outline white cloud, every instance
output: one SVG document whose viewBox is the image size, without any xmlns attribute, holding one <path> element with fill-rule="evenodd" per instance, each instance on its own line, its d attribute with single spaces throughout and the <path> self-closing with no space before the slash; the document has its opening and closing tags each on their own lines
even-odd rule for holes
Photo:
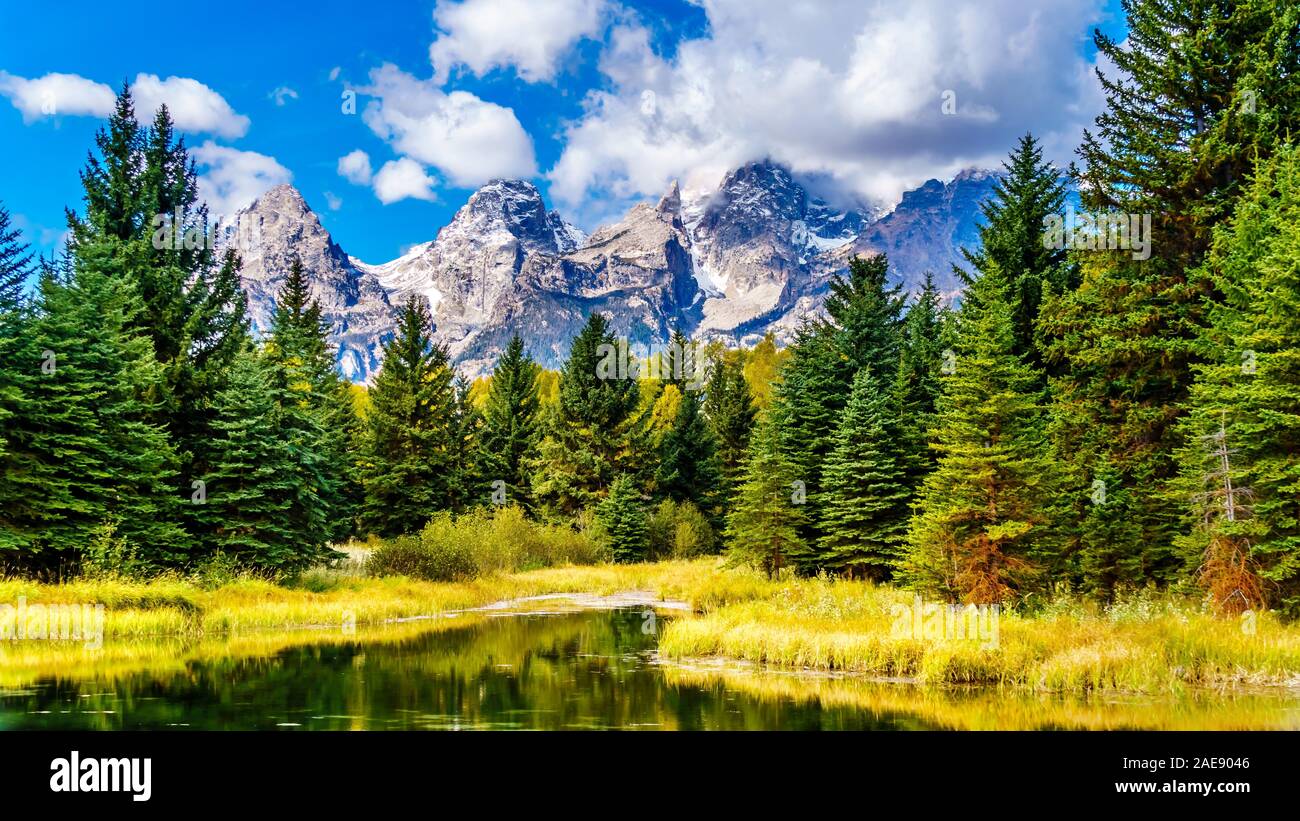
<svg viewBox="0 0 1300 821">
<path fill-rule="evenodd" d="M 375 193 L 379 200 L 386 205 L 403 199 L 410 198 L 433 201 L 437 198 L 433 191 L 434 181 L 417 162 L 407 157 L 403 157 L 384 164 L 373 179 Z"/>
<path fill-rule="evenodd" d="M 249 119 L 235 112 L 220 94 L 196 80 L 172 76 L 162 80 L 156 75 L 140 73 L 131 86 L 137 120 L 144 124 L 151 122 L 159 106 L 166 104 L 177 128 L 191 132 L 204 132 L 230 138 L 243 136 L 249 128 Z M 115 93 L 110 86 L 73 74 L 51 73 L 35 79 L 27 79 L 0 71 L 0 90 L 22 114 L 25 123 L 52 116 L 85 116 L 108 117 L 114 109 Z"/>
<path fill-rule="evenodd" d="M 328 79 L 332 82 L 337 80 L 341 72 L 341 67 L 335 65 L 330 71 L 328 75 Z"/>
<path fill-rule="evenodd" d="M 429 50 L 438 84 L 446 82 L 452 68 L 462 65 L 479 76 L 497 68 L 514 67 L 521 78 L 530 82 L 553 80 L 559 63 L 580 39 L 598 36 L 603 26 L 607 5 L 605 0 L 465 0 L 461 2 L 439 2 L 434 11 L 435 22 L 440 31 Z"/>
<path fill-rule="evenodd" d="M 372 176 L 372 168 L 370 159 L 367 153 L 359 148 L 338 159 L 337 172 L 350 182 L 359 185 L 368 185 Z"/>
<path fill-rule="evenodd" d="M 324 197 L 328 206 L 331 211 L 337 211 L 342 207 L 343 203 L 341 198 L 329 191 L 324 191 Z"/>
<path fill-rule="evenodd" d="M 0 91 L 22 114 L 24 123 L 30 123 L 48 116 L 106 116 L 112 112 L 115 98 L 113 90 L 108 86 L 73 74 L 51 73 L 37 79 L 25 79 L 0 70 Z"/>
<path fill-rule="evenodd" d="M 280 86 L 273 90 L 269 95 L 274 101 L 277 107 L 283 107 L 289 99 L 298 99 L 299 95 L 297 91 L 292 88 L 285 86 Z"/>
<path fill-rule="evenodd" d="M 529 177 L 537 173 L 533 144 L 512 110 L 483 100 L 471 93 L 460 91 L 444 92 L 433 82 L 420 80 L 390 64 L 371 70 L 369 86 L 357 90 L 373 97 L 364 110 L 363 119 L 372 131 L 390 144 L 396 152 L 436 169 L 457 187 L 474 187 L 494 178 Z"/>
<path fill-rule="evenodd" d="M 251 151 L 245 151 L 217 144 L 210 140 L 190 151 L 201 171 L 198 183 L 199 198 L 207 203 L 211 214 L 228 218 L 249 205 L 260 195 L 276 185 L 292 182 L 292 173 L 272 157 Z"/>
<path fill-rule="evenodd" d="M 1095 84 L 1079 51 L 1083 37 L 1105 15 L 1100 0 L 1052 0 L 1029 12 L 1020 0 L 837 0 L 816 4 L 768 0 L 700 0 L 710 21 L 707 36 L 682 42 L 670 60 L 653 52 L 648 32 L 633 20 L 612 29 L 600 65 L 611 87 L 588 94 L 583 115 L 566 128 L 564 152 L 548 174 L 553 195 L 571 208 L 591 204 L 593 196 L 620 199 L 657 196 L 674 177 L 698 188 L 714 185 L 727 168 L 765 156 L 825 181 L 828 191 L 892 204 L 905 189 L 934 176 L 949 176 L 968 166 L 996 167 L 1026 129 L 1043 139 L 1053 160 L 1066 163 L 1083 127 L 1095 113 Z M 956 114 L 943 114 L 944 92 L 952 92 Z"/>
<path fill-rule="evenodd" d="M 149 120 L 161 105 L 166 105 L 176 126 L 183 131 L 211 133 L 225 138 L 238 138 L 246 134 L 250 124 L 249 118 L 235 112 L 222 96 L 207 86 L 193 79 L 170 76 L 163 80 L 156 75 L 140 73 L 131 86 L 138 118 Z"/>
</svg>

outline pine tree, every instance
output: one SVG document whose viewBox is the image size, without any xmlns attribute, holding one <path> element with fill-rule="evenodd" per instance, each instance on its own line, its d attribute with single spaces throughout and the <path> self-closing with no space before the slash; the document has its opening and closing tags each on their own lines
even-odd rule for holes
<svg viewBox="0 0 1300 821">
<path fill-rule="evenodd" d="M 689 501 L 706 513 L 713 510 L 717 504 L 720 481 L 720 471 L 717 455 L 718 446 L 717 441 L 703 414 L 699 392 L 684 384 L 682 396 L 672 427 L 666 432 L 660 444 L 656 487 L 661 496 L 677 502 Z"/>
<path fill-rule="evenodd" d="M 22 241 L 21 234 L 12 224 L 10 212 L 0 203 L 0 315 L 9 318 L 22 307 L 22 297 L 26 282 L 32 271 L 33 256 L 27 244 Z"/>
<path fill-rule="evenodd" d="M 385 345 L 383 363 L 370 393 L 371 400 L 361 473 L 365 496 L 362 512 L 363 526 L 377 535 L 392 536 L 418 531 L 436 511 L 450 509 L 454 410 L 453 372 L 445 349 L 432 343 L 432 322 L 426 302 L 413 294 L 403 306 L 394 338 Z"/>
<path fill-rule="evenodd" d="M 933 423 L 938 398 L 942 391 L 942 374 L 947 364 L 945 335 L 948 313 L 940 308 L 939 295 L 931 275 L 927 272 L 922 289 L 907 312 L 903 325 L 900 358 L 894 389 L 897 404 L 902 463 L 906 471 L 909 489 L 916 490 L 937 462 L 928 444 L 927 434 Z"/>
<path fill-rule="evenodd" d="M 792 470 L 790 481 L 801 481 L 808 509 L 800 521 L 801 533 L 798 548 L 784 554 L 802 574 L 811 575 L 823 568 L 823 558 L 817 549 L 818 525 L 822 520 L 820 505 L 822 500 L 821 483 L 823 462 L 832 449 L 834 434 L 847 394 L 845 372 L 850 368 L 837 341 L 834 327 L 823 322 L 799 327 L 775 391 L 775 399 L 769 413 L 775 426 L 779 445 Z"/>
<path fill-rule="evenodd" d="M 1199 347 L 1207 361 L 1198 367 L 1187 417 L 1181 422 L 1186 444 L 1180 453 L 1183 498 L 1191 500 L 1193 532 L 1183 543 L 1185 559 L 1222 608 L 1240 600 L 1244 607 L 1279 606 L 1291 613 L 1300 612 L 1300 519 L 1295 511 L 1300 472 L 1300 271 L 1300 151 L 1290 146 L 1261 168 L 1252 188 L 1240 202 L 1231 224 L 1218 230 L 1205 267 L 1223 301 L 1212 306 Z"/>
<path fill-rule="evenodd" d="M 1257 160 L 1269 157 L 1281 136 L 1300 127 L 1300 38 L 1295 37 L 1300 11 L 1292 6 L 1257 1 L 1217 5 L 1184 0 L 1126 0 L 1127 34 L 1122 43 L 1097 33 L 1097 48 L 1118 70 L 1101 78 L 1108 103 L 1078 152 L 1084 161 L 1080 189 L 1088 209 L 1151 217 L 1151 257 L 1143 261 L 1127 249 L 1081 251 L 1082 285 L 1041 308 L 1039 330 L 1053 378 L 1052 437 L 1062 458 L 1066 489 L 1057 513 L 1082 584 L 1107 597 L 1117 585 L 1174 581 L 1184 567 L 1172 545 L 1182 527 L 1183 506 L 1172 485 L 1178 470 L 1179 418 L 1186 403 L 1206 296 L 1213 298 L 1213 285 L 1193 274 L 1208 247 L 1211 229 L 1227 216 Z M 1090 489 L 1103 481 L 1106 504 L 1090 503 Z"/>
<path fill-rule="evenodd" d="M 12 226 L 9 212 L 0 204 L 0 558 L 23 546 L 24 540 L 11 516 L 23 502 L 21 495 L 27 491 L 20 477 L 26 468 L 24 454 L 11 448 L 11 441 L 19 437 L 15 429 L 33 417 L 34 410 L 26 398 L 24 384 L 36 370 L 36 359 L 27 340 L 30 317 L 23 298 L 23 289 L 31 271 L 32 255 L 18 230 Z"/>
<path fill-rule="evenodd" d="M 453 411 L 450 450 L 452 469 L 449 479 L 449 502 L 451 509 L 458 511 L 485 502 L 479 491 L 485 481 L 477 458 L 479 440 L 482 431 L 483 417 L 473 402 L 470 382 L 460 375 L 453 382 Z"/>
<path fill-rule="evenodd" d="M 807 516 L 795 487 L 796 469 L 781 450 L 778 427 L 770 416 L 762 418 L 754 431 L 745 468 L 745 478 L 728 519 L 726 534 L 729 561 L 762 568 L 770 578 L 776 578 L 787 564 L 789 557 L 807 551 L 801 532 Z"/>
<path fill-rule="evenodd" d="M 848 375 L 844 378 L 845 394 L 854 374 L 862 367 L 870 367 L 884 385 L 892 383 L 899 362 L 900 326 L 906 302 L 900 287 L 888 285 L 888 261 L 886 255 L 879 254 L 866 258 L 855 256 L 851 259 L 847 278 L 832 276 L 824 308 L 836 331 L 842 353 L 848 363 Z"/>
<path fill-rule="evenodd" d="M 133 330 L 141 305 L 133 283 L 116 276 L 112 250 L 101 243 L 82 243 L 64 278 L 49 269 L 43 274 L 28 346 L 23 347 L 24 387 L 29 410 L 12 430 L 19 468 L 5 477 L 10 496 L 4 509 L 8 527 L 29 561 L 47 567 L 76 559 L 106 525 L 134 549 L 142 565 L 157 567 L 181 563 L 188 557 L 189 540 L 177 525 L 179 498 L 175 491 L 176 457 L 157 418 L 157 407 L 148 403 L 162 377 L 148 338 Z"/>
<path fill-rule="evenodd" d="M 853 257 L 847 278 L 833 277 L 826 303 L 827 320 L 805 324 L 798 331 L 776 388 L 772 413 L 780 431 L 781 447 L 794 468 L 798 480 L 805 483 L 809 510 L 801 528 L 805 550 L 790 556 L 800 573 L 810 574 L 826 568 L 826 558 L 820 551 L 823 494 L 820 486 L 824 462 L 833 447 L 834 435 L 856 371 L 867 366 L 886 384 L 893 384 L 900 361 L 901 321 L 905 300 L 899 288 L 887 285 L 888 262 L 884 254 L 867 258 Z"/>
<path fill-rule="evenodd" d="M 249 566 L 285 572 L 300 568 L 319 557 L 324 545 L 323 503 L 312 485 L 303 481 L 303 473 L 322 457 L 304 449 L 294 434 L 287 435 L 283 427 L 287 415 L 275 384 L 280 377 L 274 362 L 249 350 L 235 359 L 228 385 L 214 397 L 214 439 L 210 447 L 211 471 L 205 476 L 207 501 L 198 507 L 198 517 L 210 533 L 212 548 Z"/>
<path fill-rule="evenodd" d="M 319 545 L 332 538 L 345 538 L 352 533 L 351 483 L 355 481 L 349 456 L 351 403 L 344 400 L 345 384 L 334 368 L 334 353 L 328 341 L 329 328 L 323 320 L 318 303 L 311 299 L 301 262 L 295 257 L 280 292 L 271 318 L 271 331 L 264 354 L 272 370 L 272 386 L 279 409 L 280 436 L 303 457 L 297 460 L 292 478 L 299 488 L 302 505 L 290 509 L 304 545 Z"/>
<path fill-rule="evenodd" d="M 123 86 L 107 125 L 96 136 L 97 155 L 92 153 L 81 176 L 85 197 L 85 214 L 68 213 L 70 254 L 75 258 L 83 246 L 98 245 L 113 276 L 131 280 L 142 306 L 134 317 L 135 329 L 150 338 L 154 355 L 162 367 L 162 377 L 148 401 L 155 406 L 179 459 L 175 493 L 188 495 L 191 482 L 206 471 L 201 454 L 210 437 L 211 399 L 221 387 L 233 357 L 247 342 L 246 301 L 238 282 L 239 259 L 232 248 L 219 255 L 211 239 L 207 210 L 197 199 L 197 172 L 182 139 L 177 138 L 167 107 L 160 108 L 148 129 L 138 126 L 129 87 Z"/>
<path fill-rule="evenodd" d="M 965 603 L 998 603 L 1038 588 L 1051 561 L 1053 549 L 1046 506 L 1049 497 L 1051 462 L 1046 453 L 1041 427 L 1041 413 L 1032 370 L 1016 355 L 1012 315 L 996 281 L 980 279 L 973 286 L 976 298 L 963 305 L 957 319 L 955 371 L 948 376 L 931 438 L 939 454 L 939 464 L 926 480 L 911 527 L 901 574 L 914 588 Z"/>
<path fill-rule="evenodd" d="M 1066 201 L 1066 185 L 1055 167 L 1043 160 L 1040 144 L 1031 134 L 1025 134 L 1003 165 L 1006 173 L 994 185 L 992 196 L 981 205 L 983 223 L 980 228 L 980 246 L 975 250 L 962 249 L 964 257 L 977 273 L 973 276 L 959 271 L 968 285 L 976 276 L 1000 278 L 1004 297 L 1011 309 L 1017 353 L 1037 368 L 1041 368 L 1043 359 L 1035 341 L 1036 325 L 1044 288 L 1062 295 L 1077 285 L 1077 274 L 1065 248 L 1057 248 L 1042 240 L 1049 216 L 1061 214 Z"/>
<path fill-rule="evenodd" d="M 743 478 L 743 464 L 757 412 L 743 368 L 739 361 L 725 354 L 720 354 L 714 358 L 704 396 L 704 413 L 716 441 L 719 472 L 719 496 L 728 501 L 738 488 Z"/>
<path fill-rule="evenodd" d="M 637 561 L 644 558 L 648 547 L 647 524 L 640 491 L 632 477 L 621 475 L 611 485 L 608 496 L 596 506 L 596 515 L 606 533 L 616 561 L 625 562 Z"/>
<path fill-rule="evenodd" d="M 851 393 L 835 435 L 835 445 L 824 465 L 822 481 L 825 497 L 822 513 L 820 549 L 826 568 L 879 581 L 889 578 L 900 556 L 906 530 L 910 496 L 893 400 L 888 391 L 872 376 L 869 368 L 862 368 L 855 377 Z"/>
<path fill-rule="evenodd" d="M 567 517 L 598 501 L 609 487 L 618 472 L 628 472 L 631 433 L 637 419 L 635 415 L 639 402 L 637 379 L 626 378 L 617 366 L 618 347 L 604 316 L 593 312 L 573 342 L 560 379 L 559 401 L 547 426 L 547 433 L 539 447 L 539 468 L 534 474 L 533 493 L 551 516 Z"/>
<path fill-rule="evenodd" d="M 540 437 L 541 423 L 537 379 L 540 368 L 525 351 L 522 339 L 516 333 L 498 360 L 483 411 L 483 426 L 478 447 L 480 471 L 488 487 L 482 492 L 491 493 L 491 484 L 496 481 L 503 481 L 507 501 L 531 509 L 532 505 L 529 470 Z"/>
</svg>

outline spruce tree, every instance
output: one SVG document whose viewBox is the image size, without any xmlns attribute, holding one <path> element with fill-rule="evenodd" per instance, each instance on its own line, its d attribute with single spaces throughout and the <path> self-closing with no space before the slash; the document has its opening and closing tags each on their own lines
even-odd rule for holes
<svg viewBox="0 0 1300 821">
<path fill-rule="evenodd" d="M 940 307 L 938 292 L 931 275 L 927 273 L 922 287 L 906 314 L 903 325 L 899 366 L 894 388 L 897 403 L 901 456 L 910 488 L 915 491 L 935 465 L 935 455 L 928 445 L 927 435 L 932 424 L 938 398 L 942 391 L 942 375 L 947 363 L 945 333 L 950 315 Z"/>
<path fill-rule="evenodd" d="M 1127 34 L 1122 42 L 1098 33 L 1094 39 L 1100 53 L 1117 67 L 1113 73 L 1100 72 L 1107 105 L 1078 152 L 1083 161 L 1080 188 L 1087 209 L 1151 217 L 1150 259 L 1135 259 L 1131 249 L 1079 251 L 1082 286 L 1042 307 L 1039 331 L 1053 379 L 1052 435 L 1067 475 L 1058 514 L 1082 584 L 1107 597 L 1117 585 L 1173 581 L 1184 567 L 1172 544 L 1182 528 L 1183 504 L 1174 489 L 1181 427 L 1206 299 L 1214 300 L 1213 284 L 1194 274 L 1209 244 L 1211 228 L 1225 220 L 1257 160 L 1268 158 L 1284 135 L 1300 127 L 1300 9 L 1263 1 L 1213 5 L 1190 0 L 1125 0 Z"/>
<path fill-rule="evenodd" d="M 659 449 L 659 464 L 656 476 L 656 488 L 661 496 L 677 502 L 689 501 L 702 511 L 711 512 L 717 504 L 721 477 L 717 454 L 718 446 L 717 441 L 703 414 L 700 393 L 683 384 L 683 392 L 672 426 L 663 436 Z"/>
<path fill-rule="evenodd" d="M 639 561 L 644 558 L 648 547 L 647 523 L 640 490 L 631 476 L 621 475 L 612 483 L 608 496 L 596 506 L 596 516 L 603 527 L 616 561 L 625 562 Z"/>
<path fill-rule="evenodd" d="M 45 568 L 75 559 L 107 525 L 134 550 L 141 564 L 155 568 L 182 563 L 188 558 L 189 539 L 177 525 L 180 500 L 175 490 L 176 456 L 157 417 L 157 405 L 149 403 L 163 377 L 148 338 L 134 330 L 141 304 L 133 282 L 117 276 L 113 249 L 103 242 L 82 243 L 65 277 L 49 269 L 43 274 L 28 346 L 23 347 L 24 388 L 28 411 L 12 431 L 22 468 L 6 477 L 9 491 L 5 515 L 29 559 Z"/>
<path fill-rule="evenodd" d="M 716 441 L 719 473 L 719 495 L 724 500 L 730 500 L 742 481 L 744 460 L 757 412 L 743 368 L 738 358 L 722 353 L 714 358 L 704 396 L 704 413 Z"/>
<path fill-rule="evenodd" d="M 981 206 L 983 222 L 979 230 L 980 244 L 976 250 L 963 249 L 963 255 L 976 272 L 974 276 L 958 271 L 968 284 L 977 276 L 1000 278 L 1004 298 L 1010 307 L 1015 330 L 1016 352 L 1037 368 L 1041 368 L 1043 359 L 1035 341 L 1036 324 L 1044 288 L 1060 295 L 1074 289 L 1077 274 L 1068 258 L 1068 250 L 1042 241 L 1048 217 L 1060 214 L 1066 202 L 1066 185 L 1057 169 L 1043 160 L 1040 144 L 1031 134 L 1025 134 L 1004 164 L 1005 173 L 994 185 L 992 195 Z"/>
<path fill-rule="evenodd" d="M 32 256 L 19 231 L 12 225 L 9 212 L 0 204 L 0 557 L 15 554 L 25 543 L 13 515 L 23 502 L 21 495 L 28 491 L 20 477 L 30 466 L 22 452 L 11 448 L 11 440 L 21 439 L 16 429 L 29 422 L 34 412 L 26 398 L 24 384 L 38 369 L 27 338 L 30 319 L 23 295 L 26 280 L 30 276 Z"/>
<path fill-rule="evenodd" d="M 81 174 L 85 207 L 83 215 L 68 211 L 70 253 L 76 257 L 84 246 L 97 245 L 114 276 L 131 280 L 142 307 L 133 318 L 136 330 L 150 338 L 154 356 L 162 367 L 162 378 L 150 398 L 179 458 L 175 494 L 188 497 L 191 483 L 206 471 L 201 452 L 210 439 L 211 399 L 220 388 L 235 353 L 247 342 L 246 306 L 238 277 L 239 261 L 233 247 L 222 252 L 214 244 L 206 208 L 198 201 L 197 172 L 182 139 L 178 138 L 166 106 L 156 112 L 150 128 L 142 128 L 137 122 L 131 90 L 124 85 L 106 127 L 96 135 L 96 149 Z M 193 509 L 184 506 L 181 512 L 186 517 Z"/>
<path fill-rule="evenodd" d="M 303 567 L 320 556 L 325 540 L 323 502 L 303 474 L 313 466 L 303 460 L 318 460 L 322 457 L 304 449 L 295 432 L 285 432 L 284 423 L 293 412 L 282 407 L 276 363 L 248 349 L 234 361 L 227 386 L 214 397 L 214 437 L 208 454 L 212 466 L 206 477 L 207 502 L 198 507 L 198 518 L 207 529 L 212 548 L 244 565 L 284 572 Z"/>
<path fill-rule="evenodd" d="M 835 445 L 825 463 L 821 485 L 826 499 L 820 507 L 822 518 L 820 548 L 824 567 L 850 576 L 882 581 L 890 577 L 901 553 L 908 518 L 910 494 L 895 409 L 890 392 L 872 376 L 869 368 L 862 368 L 855 377 L 851 393 L 835 435 Z"/>
<path fill-rule="evenodd" d="M 276 301 L 265 353 L 272 375 L 272 386 L 279 408 L 280 436 L 305 458 L 297 460 L 292 478 L 299 488 L 302 505 L 291 509 L 304 544 L 318 545 L 332 538 L 341 539 L 352 534 L 351 483 L 355 481 L 348 452 L 351 404 L 344 400 L 345 383 L 334 368 L 334 353 L 328 341 L 329 328 L 323 320 L 318 303 L 310 298 L 306 277 L 299 260 L 295 257 Z"/>
<path fill-rule="evenodd" d="M 483 411 L 483 425 L 478 448 L 478 459 L 483 480 L 488 486 L 481 491 L 487 496 L 496 480 L 503 482 L 507 502 L 531 509 L 532 503 L 529 469 L 540 438 L 541 420 L 537 382 L 539 367 L 525 351 L 523 340 L 515 334 L 496 364 Z"/>
<path fill-rule="evenodd" d="M 560 378 L 559 400 L 547 425 L 547 433 L 539 447 L 538 468 L 534 474 L 533 493 L 551 517 L 570 517 L 602 498 L 618 472 L 627 472 L 631 438 L 640 397 L 637 381 L 617 365 L 618 346 L 603 315 L 592 313 L 572 344 Z"/>
<path fill-rule="evenodd" d="M 365 494 L 362 512 L 363 527 L 376 534 L 389 537 L 418 531 L 436 511 L 450 509 L 455 400 L 452 371 L 445 349 L 432 343 L 432 323 L 426 301 L 412 294 L 402 308 L 394 338 L 385 345 L 383 362 L 370 393 L 371 405 L 368 415 L 361 476 Z"/>
<path fill-rule="evenodd" d="M 1046 452 L 1041 423 L 1041 408 L 1032 370 L 1016 356 L 1013 318 L 997 281 L 980 279 L 973 286 L 976 298 L 963 305 L 957 319 L 955 372 L 947 376 L 931 438 L 939 454 L 938 466 L 926 479 L 911 528 L 901 573 L 913 588 L 967 604 L 998 603 L 1037 589 L 1044 583 L 1054 553 L 1046 507 L 1051 489 L 1051 461 Z"/>
<path fill-rule="evenodd" d="M 1189 502 L 1191 536 L 1183 541 L 1186 562 L 1221 607 L 1279 606 L 1291 614 L 1300 612 L 1300 523 L 1295 510 L 1300 471 L 1300 268 L 1300 151 L 1290 146 L 1262 167 L 1230 224 L 1218 231 L 1204 270 L 1223 299 L 1212 307 L 1199 345 L 1206 361 L 1198 367 L 1187 417 L 1182 422 L 1185 444 L 1180 454 L 1183 498 Z"/>
<path fill-rule="evenodd" d="M 897 375 L 900 357 L 902 313 L 906 303 L 899 288 L 888 285 L 888 262 L 884 255 L 852 258 L 847 278 L 833 276 L 826 304 L 827 319 L 805 324 L 798 331 L 776 388 L 772 414 L 780 430 L 781 447 L 807 490 L 808 510 L 801 531 L 804 550 L 790 556 L 800 573 L 811 574 L 828 567 L 820 551 L 823 494 L 821 484 L 824 461 L 833 447 L 833 438 L 855 374 L 862 367 L 869 367 L 886 384 L 891 384 Z"/>
<path fill-rule="evenodd" d="M 770 578 L 776 578 L 788 563 L 790 557 L 807 551 L 801 531 L 807 516 L 795 486 L 797 470 L 782 451 L 777 425 L 770 416 L 764 416 L 754 430 L 745 467 L 744 479 L 727 522 L 726 537 L 729 562 L 762 568 Z"/>
</svg>

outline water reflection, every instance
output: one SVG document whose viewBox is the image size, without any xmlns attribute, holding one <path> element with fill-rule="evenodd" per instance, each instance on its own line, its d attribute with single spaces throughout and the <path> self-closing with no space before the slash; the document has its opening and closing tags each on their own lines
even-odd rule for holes
<svg viewBox="0 0 1300 821">
<path fill-rule="evenodd" d="M 109 646 L 93 660 L 68 647 L 66 660 L 26 648 L 27 658 L 9 648 L 0 663 L 0 727 L 10 729 L 656 729 L 849 729 L 853 730 L 1075 728 L 1300 728 L 1300 699 L 1294 694 L 1190 694 L 1178 699 L 1081 699 L 984 690 L 934 690 L 904 684 L 782 673 L 718 665 L 661 663 L 654 654 L 656 636 L 639 608 L 530 615 L 496 614 L 397 626 L 352 636 L 285 634 L 207 642 Z"/>
</svg>

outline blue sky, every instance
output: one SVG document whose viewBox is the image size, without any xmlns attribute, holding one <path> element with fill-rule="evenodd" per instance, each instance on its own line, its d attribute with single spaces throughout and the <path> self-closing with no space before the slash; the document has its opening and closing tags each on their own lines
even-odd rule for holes
<svg viewBox="0 0 1300 821">
<path fill-rule="evenodd" d="M 109 4 L 72 2 L 55 13 L 42 4 L 7 4 L 0 25 L 0 197 L 38 249 L 49 253 L 60 239 L 64 206 L 79 207 L 78 174 L 101 120 L 105 89 L 130 80 L 150 99 L 169 100 L 202 162 L 206 195 L 224 207 L 239 207 L 275 181 L 293 181 L 347 252 L 372 262 L 390 260 L 411 244 L 431 240 L 475 187 L 495 175 L 534 179 L 553 206 L 588 231 L 640 199 L 653 198 L 673 178 L 702 191 L 738 162 L 769 156 L 786 163 L 836 198 L 884 204 L 929 176 L 948 176 L 967 165 L 991 165 L 1028 128 L 1063 162 L 1100 102 L 1091 74 L 1090 28 L 1122 32 L 1113 0 L 1051 0 L 1028 12 L 1021 0 L 918 0 L 903 2 L 731 0 L 630 2 L 592 0 L 419 2 L 278 4 L 234 0 L 215 6 L 137 1 L 128 13 Z M 355 114 L 343 111 L 347 91 L 355 92 Z M 956 113 L 941 111 L 945 93 L 956 101 Z"/>
</svg>

